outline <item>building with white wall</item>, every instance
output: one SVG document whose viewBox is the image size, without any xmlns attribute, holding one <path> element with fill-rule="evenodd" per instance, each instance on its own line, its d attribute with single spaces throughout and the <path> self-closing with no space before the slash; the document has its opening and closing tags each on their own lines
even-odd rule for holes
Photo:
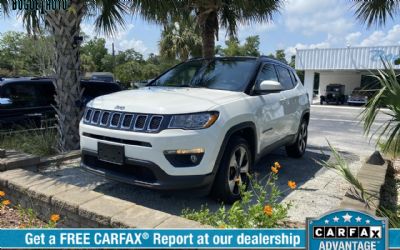
<svg viewBox="0 0 400 250">
<path fill-rule="evenodd" d="M 385 69 L 381 59 L 382 58 L 392 63 L 394 68 L 400 72 L 400 46 L 378 46 L 374 47 L 358 47 L 338 48 L 316 49 L 309 49 L 297 50 L 295 66 L 296 70 L 305 70 L 304 84 L 309 94 L 311 100 L 313 95 L 314 81 L 315 73 L 319 73 L 320 77 L 318 95 L 325 95 L 326 87 L 329 84 L 341 84 L 345 85 L 345 95 L 350 95 L 354 88 L 360 87 L 363 79 L 372 73 L 376 73 L 378 69 Z"/>
</svg>

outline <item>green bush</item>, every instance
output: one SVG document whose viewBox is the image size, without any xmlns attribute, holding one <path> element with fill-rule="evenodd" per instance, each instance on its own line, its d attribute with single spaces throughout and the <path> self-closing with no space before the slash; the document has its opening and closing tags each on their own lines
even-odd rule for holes
<svg viewBox="0 0 400 250">
<path fill-rule="evenodd" d="M 57 153 L 56 148 L 56 130 L 52 128 L 48 128 L 44 129 L 40 129 L 25 131 L 16 131 L 11 134 L 6 134 L 0 135 L 0 148 L 11 149 L 40 156 L 46 156 L 53 155 Z"/>
<path fill-rule="evenodd" d="M 241 200 L 237 201 L 228 209 L 223 203 L 216 212 L 213 212 L 204 204 L 198 212 L 192 209 L 185 209 L 181 212 L 185 218 L 197 221 L 203 224 L 221 228 L 272 228 L 278 226 L 278 222 L 279 222 L 287 218 L 288 209 L 290 208 L 290 204 L 279 203 L 279 199 L 283 193 L 278 187 L 276 183 L 278 179 L 278 171 L 280 167 L 279 163 L 275 163 L 270 174 L 259 181 L 252 176 L 249 176 L 249 186 L 247 190 L 244 184 L 240 188 L 242 196 Z M 293 189 L 296 188 L 296 183 L 292 181 L 289 181 L 288 186 Z"/>
</svg>

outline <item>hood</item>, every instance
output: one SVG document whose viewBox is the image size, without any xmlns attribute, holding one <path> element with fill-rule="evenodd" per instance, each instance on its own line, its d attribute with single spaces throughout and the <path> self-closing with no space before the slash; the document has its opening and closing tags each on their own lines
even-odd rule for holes
<svg viewBox="0 0 400 250">
<path fill-rule="evenodd" d="M 243 97 L 244 93 L 238 92 L 202 88 L 184 88 L 162 87 L 145 87 L 134 90 L 123 91 L 95 98 L 88 106 L 99 109 L 110 110 L 116 110 L 128 112 L 158 114 L 176 114 L 200 112 L 209 110 L 217 106 Z"/>
</svg>

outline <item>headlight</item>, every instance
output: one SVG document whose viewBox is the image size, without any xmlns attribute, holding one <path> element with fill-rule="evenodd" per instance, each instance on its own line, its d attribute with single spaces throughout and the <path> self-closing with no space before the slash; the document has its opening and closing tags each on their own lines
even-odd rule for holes
<svg viewBox="0 0 400 250">
<path fill-rule="evenodd" d="M 187 114 L 183 115 L 174 115 L 171 119 L 169 126 L 169 128 L 178 129 L 200 129 L 207 128 L 214 124 L 217 119 L 218 119 L 219 113 L 217 112 L 206 112 L 204 113 Z"/>
</svg>

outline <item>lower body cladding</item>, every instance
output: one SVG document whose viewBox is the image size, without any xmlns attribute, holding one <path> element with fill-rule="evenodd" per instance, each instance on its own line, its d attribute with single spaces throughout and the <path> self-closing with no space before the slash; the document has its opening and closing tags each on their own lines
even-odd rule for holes
<svg viewBox="0 0 400 250">
<path fill-rule="evenodd" d="M 220 147 L 216 143 L 217 130 L 213 134 L 213 129 L 190 131 L 165 130 L 157 134 L 142 133 L 113 130 L 85 125 L 81 125 L 81 141 L 82 157 L 81 166 L 90 172 L 101 175 L 107 178 L 127 183 L 154 189 L 163 190 L 196 189 L 209 189 L 212 185 L 215 175 L 216 165 Z"/>
</svg>

